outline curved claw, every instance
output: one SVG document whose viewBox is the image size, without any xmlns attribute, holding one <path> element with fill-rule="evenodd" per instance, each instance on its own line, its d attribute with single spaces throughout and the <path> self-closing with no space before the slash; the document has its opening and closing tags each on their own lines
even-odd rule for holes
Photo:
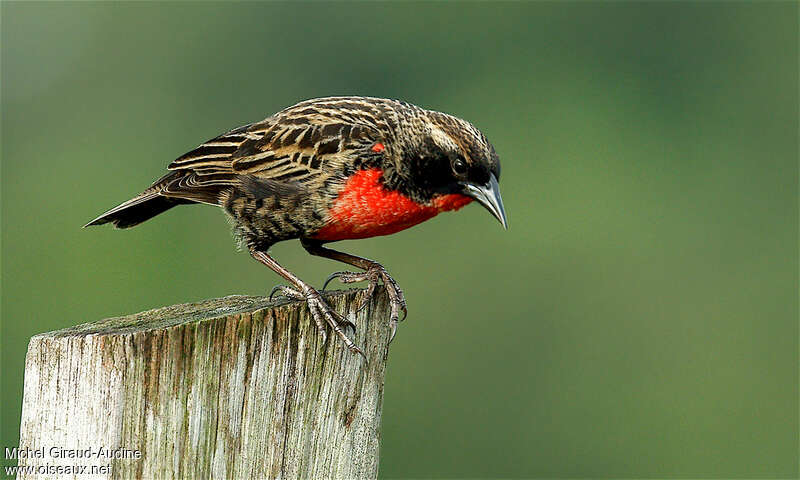
<svg viewBox="0 0 800 480">
<path fill-rule="evenodd" d="M 274 295 L 277 291 L 281 291 L 282 294 L 285 287 L 282 285 L 275 285 L 270 292 L 269 297 L 268 297 L 270 302 L 273 301 L 273 297 Z"/>
<path fill-rule="evenodd" d="M 299 300 L 305 299 L 304 295 L 296 290 L 284 285 L 276 285 L 270 292 L 269 297 L 268 297 L 271 302 L 276 292 L 280 291 L 280 293 L 288 299 Z"/>
<path fill-rule="evenodd" d="M 361 355 L 364 359 L 365 361 L 369 361 L 368 360 L 365 354 L 362 349 L 355 345 L 349 348 L 349 349 L 352 353 L 356 353 Z"/>
<path fill-rule="evenodd" d="M 391 330 L 389 339 L 388 343 L 391 344 L 395 337 L 397 329 L 397 323 L 393 322 L 390 322 L 390 326 Z"/>
<path fill-rule="evenodd" d="M 342 271 L 338 271 L 340 272 L 335 272 L 328 276 L 323 285 L 322 290 L 323 291 L 327 290 L 326 289 L 328 284 L 334 279 L 339 277 L 343 274 L 347 274 L 351 272 Z"/>
<path fill-rule="evenodd" d="M 352 328 L 353 332 L 356 332 L 357 328 L 355 324 L 343 316 L 335 310 L 331 310 L 331 312 L 337 321 L 339 325 Z"/>
</svg>

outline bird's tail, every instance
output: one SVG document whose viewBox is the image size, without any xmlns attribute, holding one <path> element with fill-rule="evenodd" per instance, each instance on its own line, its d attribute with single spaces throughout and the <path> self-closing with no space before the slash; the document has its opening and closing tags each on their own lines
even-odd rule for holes
<svg viewBox="0 0 800 480">
<path fill-rule="evenodd" d="M 116 228 L 124 229 L 135 226 L 179 204 L 194 203 L 188 200 L 164 197 L 157 192 L 144 193 L 117 206 L 101 215 L 84 226 L 85 227 L 109 223 L 113 223 Z"/>
<path fill-rule="evenodd" d="M 182 204 L 197 203 L 189 199 L 169 197 L 163 195 L 165 188 L 171 182 L 180 176 L 175 172 L 171 172 L 158 180 L 149 188 L 135 197 L 119 205 L 104 213 L 85 225 L 83 227 L 113 223 L 115 227 L 121 229 L 133 227 L 177 205 Z"/>
</svg>

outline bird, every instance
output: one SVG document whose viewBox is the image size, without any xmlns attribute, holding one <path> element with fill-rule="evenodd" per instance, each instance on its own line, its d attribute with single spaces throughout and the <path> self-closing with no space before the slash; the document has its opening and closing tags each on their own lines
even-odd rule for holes
<svg viewBox="0 0 800 480">
<path fill-rule="evenodd" d="M 112 223 L 117 229 L 131 228 L 180 204 L 206 204 L 221 207 L 232 221 L 234 233 L 241 247 L 289 283 L 273 287 L 270 298 L 278 291 L 289 299 L 305 301 L 324 343 L 328 326 L 351 352 L 365 355 L 344 330 L 355 326 L 327 304 L 320 292 L 276 261 L 268 250 L 277 242 L 297 239 L 309 254 L 336 260 L 359 270 L 334 272 L 323 285 L 322 292 L 334 278 L 346 284 L 366 281 L 370 283 L 359 309 L 364 307 L 379 285 L 383 284 L 390 300 L 390 341 L 394 338 L 401 313 L 407 315 L 406 299 L 399 285 L 379 262 L 329 248 L 326 244 L 337 241 L 387 235 L 412 227 L 445 211 L 455 211 L 474 201 L 486 208 L 507 230 L 507 218 L 499 188 L 500 164 L 498 153 L 483 133 L 467 121 L 445 113 L 428 110 L 400 100 L 355 96 L 314 98 L 297 103 L 255 123 L 238 127 L 203 143 L 169 163 L 166 173 L 140 194 L 98 216 L 83 227 Z"/>
</svg>

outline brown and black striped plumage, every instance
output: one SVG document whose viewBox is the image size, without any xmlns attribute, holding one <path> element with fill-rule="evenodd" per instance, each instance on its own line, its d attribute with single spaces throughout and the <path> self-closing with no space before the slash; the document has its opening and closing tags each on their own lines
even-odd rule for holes
<svg viewBox="0 0 800 480">
<path fill-rule="evenodd" d="M 266 263 L 294 285 L 286 294 L 307 300 L 323 333 L 325 322 L 346 339 L 340 328 L 343 321 L 323 303 L 317 302 L 318 293 L 276 263 L 265 253 L 273 243 L 298 237 L 312 254 L 335 258 L 366 270 L 342 280 L 370 280 L 371 289 L 380 280 L 386 284 L 394 303 L 393 322 L 397 322 L 397 311 L 405 308 L 400 290 L 379 264 L 324 248 L 321 244 L 336 240 L 386 234 L 405 228 L 445 210 L 455 209 L 476 198 L 505 224 L 505 217 L 496 187 L 500 171 L 498 156 L 484 135 L 469 123 L 442 113 L 430 111 L 400 101 L 362 97 L 331 97 L 303 101 L 258 122 L 240 127 L 212 139 L 174 160 L 167 168 L 171 171 L 136 197 L 98 217 L 86 226 L 112 223 L 119 228 L 132 227 L 179 204 L 202 203 L 221 206 L 233 220 L 237 234 L 257 260 Z M 346 341 L 352 350 L 358 348 Z"/>
</svg>

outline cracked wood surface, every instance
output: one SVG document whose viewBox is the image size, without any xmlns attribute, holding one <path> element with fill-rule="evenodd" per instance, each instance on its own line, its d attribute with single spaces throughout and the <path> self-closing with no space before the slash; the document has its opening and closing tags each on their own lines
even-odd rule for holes
<svg viewBox="0 0 800 480">
<path fill-rule="evenodd" d="M 20 474 L 19 478 L 325 478 L 342 479 L 377 478 L 382 397 L 389 335 L 387 295 L 380 288 L 366 309 L 349 318 L 358 326 L 353 339 L 364 351 L 369 361 L 347 351 L 334 334 L 324 345 L 304 304 L 296 302 L 271 303 L 262 297 L 234 296 L 163 308 L 36 335 L 30 341 L 26 361 L 20 448 L 34 452 L 18 464 L 52 469 L 52 474 Z M 353 290 L 325 295 L 338 312 L 354 312 L 365 292 Z M 87 467 L 76 475 L 66 474 L 65 466 Z M 110 473 L 97 468 L 110 465 Z M 60 452 L 69 458 L 56 458 Z"/>
</svg>

